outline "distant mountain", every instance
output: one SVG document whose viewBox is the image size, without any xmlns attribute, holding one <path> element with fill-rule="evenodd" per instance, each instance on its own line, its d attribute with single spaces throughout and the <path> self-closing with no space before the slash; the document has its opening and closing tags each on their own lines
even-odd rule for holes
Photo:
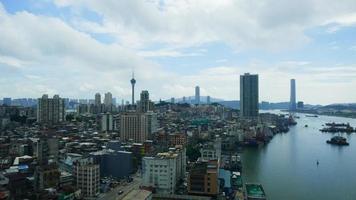
<svg viewBox="0 0 356 200">
<path fill-rule="evenodd" d="M 319 109 L 327 109 L 342 110 L 351 110 L 356 111 L 356 103 L 343 103 L 341 104 L 332 104 L 320 107 Z"/>
<path fill-rule="evenodd" d="M 278 102 L 274 103 L 266 102 L 262 101 L 259 105 L 259 108 L 264 110 L 279 109 L 284 110 L 289 109 L 289 102 Z M 229 101 L 224 101 L 216 102 L 227 107 L 235 109 L 239 109 L 240 107 L 240 101 L 236 100 L 233 100 Z M 303 105 L 307 108 L 316 107 L 318 107 L 318 106 L 306 104 L 307 105 Z"/>
<path fill-rule="evenodd" d="M 185 97 L 185 103 L 190 103 L 194 104 L 195 102 L 195 96 L 189 96 Z M 214 98 L 215 97 L 210 97 L 210 102 L 213 103 L 223 101 L 222 99 Z M 207 96 L 200 96 L 200 103 L 205 104 L 203 103 L 207 103 Z M 183 103 L 183 97 L 179 98 L 175 98 L 175 103 Z M 172 100 L 170 99 L 166 99 L 168 100 L 162 100 L 168 102 L 169 102 Z"/>
</svg>

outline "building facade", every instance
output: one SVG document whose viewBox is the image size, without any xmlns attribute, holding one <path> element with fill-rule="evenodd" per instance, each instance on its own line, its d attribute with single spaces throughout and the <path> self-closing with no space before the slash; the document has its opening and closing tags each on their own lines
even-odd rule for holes
<svg viewBox="0 0 356 200">
<path fill-rule="evenodd" d="M 291 79 L 290 82 L 290 103 L 289 107 L 290 111 L 295 111 L 297 109 L 296 98 L 296 83 L 295 79 Z"/>
<path fill-rule="evenodd" d="M 199 162 L 195 163 L 189 173 L 188 180 L 188 193 L 191 194 L 196 195 L 213 196 L 217 196 L 219 193 L 219 188 L 218 179 L 219 171 L 218 162 L 213 160 L 211 161 L 207 161 Z"/>
<path fill-rule="evenodd" d="M 197 86 L 195 88 L 195 104 L 200 104 L 200 88 L 201 87 Z"/>
<path fill-rule="evenodd" d="M 133 142 L 137 142 L 142 143 L 147 140 L 149 135 L 152 130 L 154 130 L 154 127 L 152 127 L 152 123 L 155 121 L 150 114 L 145 113 L 133 112 L 126 112 L 121 115 L 120 122 L 120 139 L 123 141 L 127 141 L 132 140 Z"/>
<path fill-rule="evenodd" d="M 158 153 L 155 157 L 144 157 L 142 161 L 142 176 L 143 174 L 142 185 L 145 187 L 149 187 L 154 188 L 157 193 L 164 194 L 174 194 L 177 184 L 181 180 L 183 180 L 186 172 L 186 148 L 180 145 L 173 148 L 169 148 L 169 152 L 162 153 Z"/>
<path fill-rule="evenodd" d="M 48 95 L 44 94 L 41 99 L 40 97 L 38 100 L 37 111 L 37 122 L 45 124 L 56 124 L 64 121 L 65 119 L 65 108 L 64 99 L 60 98 L 58 95 L 54 95 L 53 98 L 48 98 Z"/>
<path fill-rule="evenodd" d="M 76 188 L 81 190 L 82 195 L 85 197 L 94 197 L 98 195 L 99 195 L 100 191 L 99 192 L 100 184 L 100 165 L 95 163 L 93 158 L 85 158 L 75 161 L 73 164 L 73 175 L 75 180 L 76 186 Z"/>
<path fill-rule="evenodd" d="M 114 127 L 114 124 L 113 115 L 109 113 L 104 113 L 106 114 L 102 114 L 101 121 L 101 131 L 104 132 L 109 132 L 113 131 Z"/>
<path fill-rule="evenodd" d="M 240 116 L 243 117 L 257 117 L 259 112 L 259 92 L 258 79 L 258 75 L 254 74 L 245 73 L 245 74 L 240 76 Z"/>
</svg>

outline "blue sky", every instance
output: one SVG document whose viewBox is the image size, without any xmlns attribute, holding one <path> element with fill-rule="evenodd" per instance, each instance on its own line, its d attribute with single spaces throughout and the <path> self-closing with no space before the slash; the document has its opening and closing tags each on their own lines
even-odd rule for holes
<svg viewBox="0 0 356 200">
<path fill-rule="evenodd" d="M 149 90 L 152 99 L 188 96 L 193 95 L 195 85 L 201 86 L 201 94 L 228 100 L 239 99 L 239 75 L 248 72 L 260 74 L 260 99 L 275 102 L 289 100 L 289 79 L 293 78 L 297 79 L 297 99 L 307 103 L 320 104 L 356 102 L 356 2 L 346 0 L 339 2 L 328 0 L 303 0 L 296 2 L 277 0 L 253 1 L 213 0 L 178 1 L 168 0 L 134 0 L 130 1 L 70 0 L 39 1 L 31 0 L 0 0 L 0 71 L 2 75 L 0 79 L 0 97 L 40 97 L 43 93 L 54 94 L 72 98 L 92 98 L 97 91 L 103 93 L 109 91 L 118 99 L 130 100 L 130 76 L 134 69 L 137 82 L 136 97 L 141 90 Z"/>
</svg>

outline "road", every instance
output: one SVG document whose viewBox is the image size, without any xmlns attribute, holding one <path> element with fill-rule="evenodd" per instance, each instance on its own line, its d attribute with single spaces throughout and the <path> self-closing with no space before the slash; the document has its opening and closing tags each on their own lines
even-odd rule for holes
<svg viewBox="0 0 356 200">
<path fill-rule="evenodd" d="M 113 189 L 109 192 L 102 194 L 99 196 L 98 200 L 120 200 L 125 196 L 131 191 L 135 189 L 139 189 L 139 187 L 141 183 L 141 178 L 137 177 L 134 177 L 132 182 L 128 183 L 126 182 L 120 185 Z M 123 191 L 123 194 L 118 195 L 119 190 L 120 191 Z"/>
</svg>

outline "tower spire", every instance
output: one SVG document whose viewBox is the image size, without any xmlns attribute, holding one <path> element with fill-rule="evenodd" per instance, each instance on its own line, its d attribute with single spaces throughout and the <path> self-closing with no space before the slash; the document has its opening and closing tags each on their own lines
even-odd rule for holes
<svg viewBox="0 0 356 200">
<path fill-rule="evenodd" d="M 135 101 L 134 98 L 134 89 L 136 81 L 134 77 L 134 71 L 132 71 L 132 78 L 130 82 L 131 82 L 132 90 L 132 104 L 133 106 Z"/>
</svg>

